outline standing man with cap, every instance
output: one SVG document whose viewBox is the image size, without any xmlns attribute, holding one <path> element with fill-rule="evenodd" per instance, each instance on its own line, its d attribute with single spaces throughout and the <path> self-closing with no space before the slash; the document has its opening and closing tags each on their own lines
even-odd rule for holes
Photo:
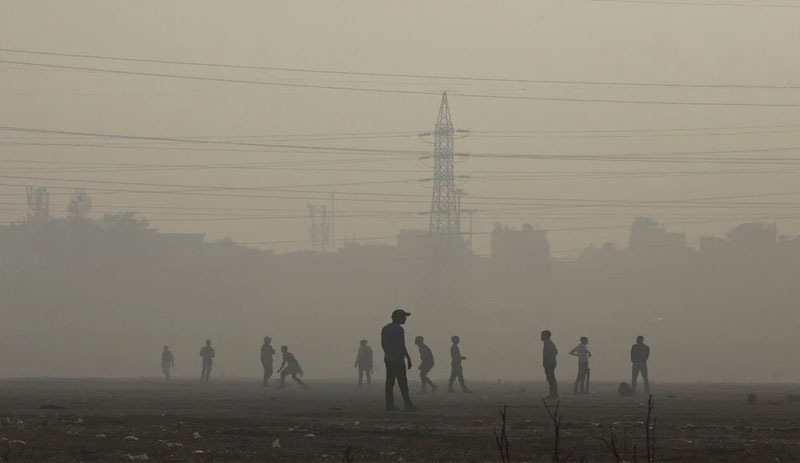
<svg viewBox="0 0 800 463">
<path fill-rule="evenodd" d="M 260 357 L 263 369 L 263 387 L 269 387 L 269 380 L 273 373 L 273 357 L 276 352 L 274 348 L 271 345 L 272 337 L 267 336 L 262 340 L 264 341 L 261 347 Z"/>
<path fill-rule="evenodd" d="M 385 398 L 387 411 L 398 410 L 394 405 L 394 398 L 393 391 L 395 382 L 397 382 L 404 400 L 405 410 L 409 411 L 415 409 L 410 398 L 406 370 L 412 368 L 411 359 L 406 347 L 403 325 L 411 314 L 402 309 L 397 309 L 392 312 L 392 322 L 383 327 L 381 334 L 381 344 L 384 351 L 384 357 L 386 369 Z"/>
</svg>

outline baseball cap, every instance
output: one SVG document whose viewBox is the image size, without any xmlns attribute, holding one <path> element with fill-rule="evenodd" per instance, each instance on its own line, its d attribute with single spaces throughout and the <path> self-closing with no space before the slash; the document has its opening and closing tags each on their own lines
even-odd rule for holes
<svg viewBox="0 0 800 463">
<path fill-rule="evenodd" d="M 407 317 L 411 315 L 411 313 L 406 311 L 403 309 L 398 308 L 393 311 L 391 317 L 394 318 L 398 316 L 403 315 Z"/>
</svg>

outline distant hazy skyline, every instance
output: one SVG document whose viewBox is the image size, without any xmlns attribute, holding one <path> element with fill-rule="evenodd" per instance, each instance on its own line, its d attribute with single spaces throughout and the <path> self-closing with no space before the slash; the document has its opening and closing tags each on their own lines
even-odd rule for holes
<svg viewBox="0 0 800 463">
<path fill-rule="evenodd" d="M 205 67 L 0 52 L 0 60 L 246 81 L 430 92 L 437 94 L 382 93 L 115 74 L 0 63 L 1 126 L 81 132 L 325 147 L 410 151 L 399 154 L 294 149 L 126 140 L 0 130 L 0 190 L 6 199 L 0 222 L 16 221 L 24 216 L 24 185 L 43 185 L 52 188 L 51 215 L 66 216 L 67 187 L 93 187 L 94 217 L 122 210 L 135 210 L 164 232 L 205 232 L 209 239 L 231 238 L 282 251 L 308 248 L 307 202 L 328 202 L 328 192 L 337 192 L 336 238 L 392 236 L 401 228 L 426 228 L 429 190 L 430 164 L 417 158 L 433 149 L 415 134 L 432 130 L 441 91 L 448 90 L 455 126 L 473 131 L 455 142 L 457 153 L 484 153 L 456 165 L 466 197 L 463 206 L 475 209 L 476 253 L 488 253 L 488 233 L 495 221 L 516 226 L 528 222 L 547 230 L 555 258 L 567 256 L 592 242 L 625 246 L 632 217 L 649 214 L 673 231 L 685 231 L 692 246 L 701 235 L 720 234 L 744 221 L 777 222 L 779 233 L 800 234 L 797 152 L 800 147 L 800 87 L 798 53 L 800 10 L 790 2 L 768 2 L 782 7 L 570 0 L 482 2 L 250 1 L 227 3 L 204 1 L 7 1 L 0 2 L 0 48 L 116 57 L 353 72 L 514 79 L 519 81 L 458 80 Z M 288 187 L 288 192 L 267 195 L 253 190 L 207 190 L 208 186 L 265 188 Z M 498 154 L 553 156 L 599 155 L 574 159 L 491 157 Z M 587 82 L 680 84 L 671 86 L 595 85 Z M 479 98 L 462 94 L 549 98 L 554 100 Z M 742 103 L 738 105 L 652 104 L 656 102 Z M 607 159 L 622 154 L 644 154 L 624 163 Z M 534 83 L 519 80 L 578 81 L 582 84 Z M 638 103 L 587 102 L 575 100 L 630 100 Z M 174 194 L 180 187 L 202 195 Z"/>
</svg>

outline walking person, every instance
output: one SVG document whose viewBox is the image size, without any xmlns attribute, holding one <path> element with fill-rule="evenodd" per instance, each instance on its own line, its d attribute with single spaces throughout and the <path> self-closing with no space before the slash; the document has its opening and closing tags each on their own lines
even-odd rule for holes
<svg viewBox="0 0 800 463">
<path fill-rule="evenodd" d="M 291 375 L 292 379 L 298 383 L 303 388 L 309 387 L 298 377 L 302 377 L 304 373 L 299 363 L 293 354 L 288 351 L 288 346 L 284 345 L 281 346 L 282 358 L 282 363 L 278 371 L 280 374 L 280 388 L 285 388 L 285 378 Z"/>
<path fill-rule="evenodd" d="M 371 386 L 371 377 L 373 366 L 373 352 L 370 346 L 367 345 L 368 341 L 365 339 L 361 339 L 355 362 L 355 367 L 358 368 L 358 387 L 362 387 L 364 376 L 366 376 L 367 387 Z"/>
<path fill-rule="evenodd" d="M 272 338 L 266 335 L 263 340 L 260 353 L 260 358 L 263 369 L 263 387 L 269 387 L 269 380 L 273 373 L 273 357 L 276 352 L 271 344 Z"/>
<path fill-rule="evenodd" d="M 466 360 L 466 357 L 462 356 L 459 348 L 460 340 L 460 336 L 452 336 L 451 339 L 452 344 L 451 349 L 451 375 L 448 382 L 448 392 L 453 393 L 454 391 L 453 386 L 456 379 L 458 380 L 463 393 L 472 393 L 472 391 L 466 386 L 463 374 L 462 360 Z"/>
<path fill-rule="evenodd" d="M 170 370 L 174 365 L 174 359 L 173 355 L 167 346 L 165 345 L 162 352 L 161 363 L 161 368 L 166 380 L 170 380 Z"/>
<path fill-rule="evenodd" d="M 650 347 L 643 343 L 644 337 L 640 335 L 636 339 L 636 343 L 632 346 L 630 354 L 632 365 L 632 375 L 631 388 L 633 393 L 636 393 L 638 375 L 641 374 L 644 387 L 645 394 L 649 394 L 650 390 L 649 386 L 648 369 L 647 364 L 650 354 Z"/>
<path fill-rule="evenodd" d="M 411 314 L 402 309 L 395 309 L 391 315 L 392 321 L 383 327 L 381 334 L 381 343 L 384 353 L 384 359 L 386 368 L 385 403 L 387 411 L 397 410 L 394 404 L 394 396 L 393 392 L 396 381 L 403 397 L 405 411 L 416 410 L 410 398 L 406 370 L 412 369 L 412 362 L 405 344 L 405 334 L 402 326 Z"/>
<path fill-rule="evenodd" d="M 419 348 L 421 362 L 419 368 L 420 372 L 421 386 L 420 394 L 424 394 L 427 393 L 427 386 L 429 385 L 433 394 L 439 388 L 429 379 L 428 374 L 435 364 L 433 355 L 431 350 L 424 342 L 423 336 L 417 336 L 414 342 Z"/>
<path fill-rule="evenodd" d="M 201 356 L 202 360 L 201 381 L 209 381 L 212 367 L 213 363 L 213 359 L 215 356 L 215 350 L 211 346 L 211 340 L 206 340 L 205 346 L 201 348 L 199 355 Z"/>
<path fill-rule="evenodd" d="M 559 399 L 557 381 L 555 375 L 555 370 L 557 365 L 556 358 L 558 351 L 555 345 L 551 339 L 551 333 L 548 329 L 541 332 L 541 339 L 543 343 L 543 365 L 549 388 L 549 393 L 546 399 Z"/>
<path fill-rule="evenodd" d="M 585 394 L 589 394 L 589 380 L 590 374 L 589 363 L 589 359 L 592 355 L 588 348 L 589 338 L 584 336 L 580 338 L 580 343 L 568 353 L 569 355 L 578 356 L 578 371 L 576 381 L 575 381 L 573 393 L 576 394 L 580 393 Z"/>
</svg>

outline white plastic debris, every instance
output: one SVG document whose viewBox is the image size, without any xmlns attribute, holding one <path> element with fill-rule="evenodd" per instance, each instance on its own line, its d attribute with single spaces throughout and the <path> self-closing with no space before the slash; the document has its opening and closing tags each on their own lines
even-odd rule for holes
<svg viewBox="0 0 800 463">
<path fill-rule="evenodd" d="M 19 445 L 23 446 L 27 445 L 25 441 L 19 440 L 12 440 L 8 443 L 12 446 L 19 446 Z"/>
<path fill-rule="evenodd" d="M 200 436 L 199 432 L 194 432 L 193 434 L 193 438 L 195 439 L 199 439 L 201 438 L 201 434 Z"/>
<path fill-rule="evenodd" d="M 129 454 L 127 455 L 130 461 L 149 461 L 149 456 L 145 453 L 138 455 L 133 455 Z"/>
<path fill-rule="evenodd" d="M 315 435 L 311 433 L 308 433 L 304 435 L 304 437 L 313 438 L 315 437 Z"/>
<path fill-rule="evenodd" d="M 97 434 L 93 437 L 98 438 L 105 438 L 107 437 L 106 434 Z"/>
<path fill-rule="evenodd" d="M 281 446 L 279 438 L 277 438 L 271 443 L 271 447 L 274 448 L 280 448 Z"/>
<path fill-rule="evenodd" d="M 196 450 L 192 453 L 197 454 L 202 454 L 204 453 L 203 450 L 198 450 L 200 449 Z"/>
<path fill-rule="evenodd" d="M 185 446 L 181 443 L 168 442 L 166 445 L 169 448 L 179 448 Z"/>
<path fill-rule="evenodd" d="M 132 435 L 130 435 L 125 437 L 124 436 L 123 440 L 136 441 L 140 440 L 136 437 Z"/>
</svg>

